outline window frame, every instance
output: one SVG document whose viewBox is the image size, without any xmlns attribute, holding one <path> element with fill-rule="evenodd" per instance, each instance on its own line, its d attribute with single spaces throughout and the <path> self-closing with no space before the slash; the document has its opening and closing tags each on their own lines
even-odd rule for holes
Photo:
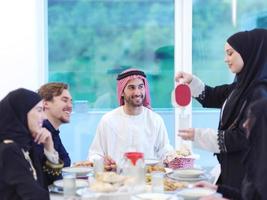
<svg viewBox="0 0 267 200">
<path fill-rule="evenodd" d="M 184 71 L 192 74 L 192 0 L 175 0 L 175 10 L 174 8 L 175 16 L 175 34 L 174 42 L 175 40 L 174 49 L 174 64 L 175 68 L 174 72 L 175 72 L 174 76 L 179 71 Z M 179 148 L 183 142 L 181 138 L 177 136 L 178 130 L 181 128 L 187 128 L 192 127 L 192 103 L 185 108 L 175 108 L 175 148 Z M 182 124 L 180 120 L 180 116 L 184 116 L 187 122 L 186 127 Z M 192 148 L 191 142 L 184 142 L 186 143 Z M 175 87 L 177 84 L 175 82 Z M 184 120 L 181 121 L 184 122 Z"/>
</svg>

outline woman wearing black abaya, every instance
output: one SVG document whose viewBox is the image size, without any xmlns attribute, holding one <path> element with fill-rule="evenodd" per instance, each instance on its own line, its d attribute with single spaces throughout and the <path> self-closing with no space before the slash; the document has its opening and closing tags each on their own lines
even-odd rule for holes
<svg viewBox="0 0 267 200">
<path fill-rule="evenodd" d="M 258 99 L 267 97 L 267 30 L 263 29 L 256 29 L 249 31 L 239 32 L 229 37 L 225 46 L 225 50 L 226 54 L 225 61 L 228 65 L 232 73 L 237 74 L 233 83 L 214 87 L 209 87 L 196 77 L 183 72 L 177 73 L 176 80 L 180 82 L 188 83 L 191 89 L 192 95 L 201 103 L 203 107 L 214 108 L 221 108 L 221 115 L 218 130 L 210 129 L 193 128 L 185 130 L 180 130 L 179 135 L 184 139 L 189 139 L 194 141 L 197 146 L 213 152 L 217 155 L 218 160 L 221 165 L 221 174 L 218 183 L 228 185 L 240 189 L 245 170 L 242 164 L 242 159 L 248 147 L 248 143 L 242 126 L 247 108 L 248 104 Z"/>
<path fill-rule="evenodd" d="M 211 184 L 207 182 L 200 182 L 195 185 L 198 187 L 207 187 L 223 194 L 223 196 L 230 199 L 241 200 L 263 200 L 267 199 L 267 164 L 266 159 L 267 155 L 267 136 L 266 132 L 267 128 L 267 98 L 263 98 L 265 99 L 258 100 L 252 103 L 249 107 L 246 120 L 244 124 L 247 134 L 246 134 L 249 143 L 249 147 L 244 159 L 243 158 L 243 163 L 245 167 L 245 175 L 242 183 L 241 190 L 236 190 L 232 188 L 225 185 L 221 185 L 217 186 Z M 221 200 L 221 198 L 209 197 L 205 197 L 200 200 Z"/>
<path fill-rule="evenodd" d="M 253 103 L 250 107 L 248 115 L 248 119 L 246 124 L 248 131 L 247 135 L 249 142 L 249 148 L 248 152 L 245 157 L 244 162 L 245 167 L 246 165 L 246 175 L 243 182 L 242 186 L 242 198 L 248 200 L 263 200 L 267 199 L 267 164 L 266 160 L 267 156 L 267 136 L 266 132 L 267 128 L 267 99 L 262 99 Z"/>
<path fill-rule="evenodd" d="M 24 89 L 18 89 L 9 93 L 5 98 L 0 101 L 0 179 L 0 194 L 1 200 L 21 200 L 25 199 L 30 200 L 45 200 L 49 199 L 49 194 L 42 184 L 42 165 L 34 153 L 34 149 L 32 149 L 33 141 L 44 144 L 48 149 L 53 147 L 51 136 L 48 132 L 44 131 L 42 127 L 42 123 L 44 116 L 41 98 L 37 93 Z"/>
</svg>

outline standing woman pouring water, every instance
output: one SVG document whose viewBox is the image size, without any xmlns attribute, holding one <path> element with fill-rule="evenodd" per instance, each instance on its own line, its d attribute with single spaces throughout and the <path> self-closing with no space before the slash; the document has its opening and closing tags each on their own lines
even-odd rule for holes
<svg viewBox="0 0 267 200">
<path fill-rule="evenodd" d="M 217 130 L 213 129 L 196 128 L 192 128 L 185 130 L 180 130 L 178 135 L 187 140 L 192 140 L 200 147 L 215 153 L 221 166 L 221 174 L 218 183 L 228 185 L 236 188 L 240 188 L 245 169 L 242 163 L 242 159 L 249 145 L 242 125 L 245 118 L 245 114 L 249 103 L 259 99 L 267 97 L 267 30 L 263 29 L 256 29 L 249 31 L 239 32 L 228 38 L 225 47 L 226 56 L 224 61 L 228 64 L 230 71 L 236 75 L 235 79 L 233 83 L 212 87 L 206 85 L 199 79 L 195 76 L 180 71 L 176 76 L 176 80 L 180 82 L 188 83 L 191 89 L 192 95 L 201 103 L 203 107 L 212 108 L 221 108 L 220 122 Z"/>
</svg>

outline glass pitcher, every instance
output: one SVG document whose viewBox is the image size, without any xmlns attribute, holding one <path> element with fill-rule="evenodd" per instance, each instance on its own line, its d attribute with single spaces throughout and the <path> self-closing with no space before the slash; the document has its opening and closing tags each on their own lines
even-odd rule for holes
<svg viewBox="0 0 267 200">
<path fill-rule="evenodd" d="M 121 167 L 121 171 L 123 175 L 133 177 L 134 179 L 134 183 L 137 187 L 138 186 L 144 187 L 145 183 L 145 171 L 144 154 L 141 152 L 126 152 L 124 155 L 123 159 L 123 163 Z"/>
</svg>

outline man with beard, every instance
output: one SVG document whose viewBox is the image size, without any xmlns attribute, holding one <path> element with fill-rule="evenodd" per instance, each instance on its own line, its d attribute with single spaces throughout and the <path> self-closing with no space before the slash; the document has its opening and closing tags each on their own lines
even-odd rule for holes
<svg viewBox="0 0 267 200">
<path fill-rule="evenodd" d="M 137 69 L 127 69 L 118 75 L 117 80 L 117 96 L 120 107 L 117 108 L 105 114 L 98 125 L 95 137 L 89 150 L 88 158 L 90 161 L 104 157 L 104 162 L 106 170 L 112 170 L 113 166 L 121 160 L 125 152 L 136 151 L 144 153 L 145 158 L 164 159 L 166 153 L 173 150 L 169 142 L 167 131 L 161 116 L 151 110 L 149 88 L 145 73 Z"/>
<path fill-rule="evenodd" d="M 70 158 L 68 154 L 61 141 L 59 134 L 60 133 L 59 129 L 60 125 L 65 123 L 69 123 L 72 110 L 72 98 L 70 93 L 68 90 L 68 85 L 64 83 L 58 82 L 53 82 L 42 85 L 38 91 L 39 95 L 44 99 L 43 104 L 44 109 L 47 119 L 43 121 L 43 126 L 49 131 L 51 132 L 55 150 L 58 152 L 59 159 L 64 162 L 64 167 L 68 167 L 71 163 Z M 49 185 L 54 181 L 62 178 L 61 174 L 55 174 L 46 169 L 44 169 L 46 179 L 45 180 L 46 184 Z M 39 145 L 39 152 L 41 158 L 45 151 L 42 146 Z"/>
</svg>

